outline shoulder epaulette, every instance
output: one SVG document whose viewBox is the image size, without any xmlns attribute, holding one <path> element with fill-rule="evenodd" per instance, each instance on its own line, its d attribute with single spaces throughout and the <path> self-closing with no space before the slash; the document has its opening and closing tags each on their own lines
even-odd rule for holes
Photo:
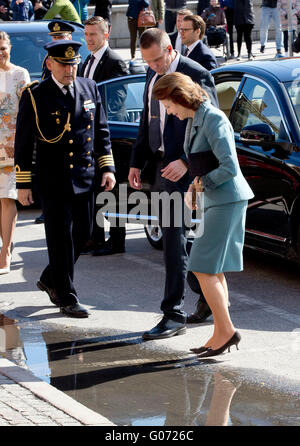
<svg viewBox="0 0 300 446">
<path fill-rule="evenodd" d="M 21 95 L 26 89 L 30 89 L 35 86 L 39 84 L 39 82 L 40 81 L 36 80 L 34 81 L 33 81 L 25 85 L 21 90 Z"/>
<path fill-rule="evenodd" d="M 38 82 L 40 81 L 36 80 L 34 81 L 33 81 L 29 83 L 24 87 L 27 88 L 31 88 L 35 85 L 37 85 L 40 83 Z"/>
</svg>

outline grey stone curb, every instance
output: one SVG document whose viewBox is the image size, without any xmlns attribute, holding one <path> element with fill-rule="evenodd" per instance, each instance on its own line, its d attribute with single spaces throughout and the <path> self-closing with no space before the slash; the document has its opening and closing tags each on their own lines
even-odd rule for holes
<svg viewBox="0 0 300 446">
<path fill-rule="evenodd" d="M 90 426 L 115 426 L 111 421 L 86 407 L 52 386 L 36 377 L 29 371 L 22 368 L 16 365 L 12 362 L 4 358 L 0 358 L 0 373 L 28 390 L 37 397 L 72 417 L 83 425 Z"/>
</svg>

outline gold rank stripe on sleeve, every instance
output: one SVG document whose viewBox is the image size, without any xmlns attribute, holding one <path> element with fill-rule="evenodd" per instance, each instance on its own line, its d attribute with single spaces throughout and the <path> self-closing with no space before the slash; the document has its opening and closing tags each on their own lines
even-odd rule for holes
<svg viewBox="0 0 300 446">
<path fill-rule="evenodd" d="M 24 183 L 31 182 L 31 175 L 32 175 L 31 171 L 21 171 L 20 167 L 17 164 L 15 167 L 16 178 L 16 182 L 19 183 Z"/>
<path fill-rule="evenodd" d="M 104 167 L 110 166 L 114 166 L 114 160 L 112 154 L 108 155 L 104 155 L 99 157 L 98 160 L 98 164 L 100 169 Z"/>
</svg>

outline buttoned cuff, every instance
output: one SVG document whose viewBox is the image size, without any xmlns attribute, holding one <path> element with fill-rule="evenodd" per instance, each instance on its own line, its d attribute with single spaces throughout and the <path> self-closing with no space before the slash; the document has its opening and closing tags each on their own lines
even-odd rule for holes
<svg viewBox="0 0 300 446">
<path fill-rule="evenodd" d="M 216 184 L 206 175 L 201 177 L 202 184 L 204 188 L 204 189 L 211 190 L 212 190 L 216 188 Z"/>
</svg>

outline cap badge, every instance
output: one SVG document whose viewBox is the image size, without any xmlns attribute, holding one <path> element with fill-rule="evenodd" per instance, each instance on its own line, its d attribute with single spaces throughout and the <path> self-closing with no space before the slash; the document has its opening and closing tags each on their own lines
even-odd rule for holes
<svg viewBox="0 0 300 446">
<path fill-rule="evenodd" d="M 65 52 L 65 57 L 70 59 L 75 57 L 75 53 L 76 54 L 72 46 L 69 46 Z"/>
<path fill-rule="evenodd" d="M 61 29 L 59 24 L 57 23 L 56 22 L 53 28 L 54 33 L 55 32 L 59 32 Z"/>
</svg>

